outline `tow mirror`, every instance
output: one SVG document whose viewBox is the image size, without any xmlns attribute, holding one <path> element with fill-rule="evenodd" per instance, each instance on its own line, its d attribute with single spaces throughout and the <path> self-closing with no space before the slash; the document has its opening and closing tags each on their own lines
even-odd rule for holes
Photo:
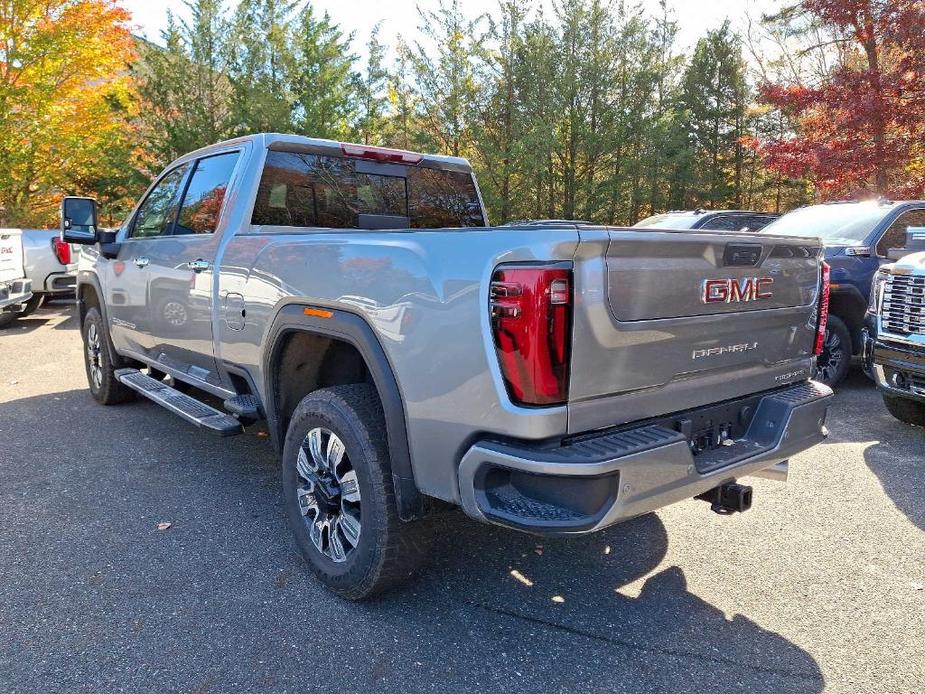
<svg viewBox="0 0 925 694">
<path fill-rule="evenodd" d="M 91 198 L 81 197 L 64 197 L 61 206 L 61 237 L 63 241 L 76 244 L 93 244 L 98 240 L 97 227 L 97 201 Z"/>
</svg>

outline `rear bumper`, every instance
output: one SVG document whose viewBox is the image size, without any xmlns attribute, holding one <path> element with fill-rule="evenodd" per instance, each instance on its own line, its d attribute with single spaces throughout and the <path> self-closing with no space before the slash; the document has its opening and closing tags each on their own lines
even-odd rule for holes
<svg viewBox="0 0 925 694">
<path fill-rule="evenodd" d="M 60 273 L 53 273 L 48 276 L 45 281 L 42 293 L 53 295 L 73 293 L 76 289 L 76 272 L 62 272 Z"/>
<path fill-rule="evenodd" d="M 872 374 L 880 390 L 889 395 L 925 402 L 925 346 L 903 345 L 876 340 L 871 346 L 872 356 Z"/>
<path fill-rule="evenodd" d="M 707 491 L 725 482 L 772 468 L 826 438 L 825 421 L 832 390 L 813 381 L 761 396 L 744 436 L 732 444 L 694 456 L 687 435 L 659 424 L 647 424 L 631 429 L 596 435 L 558 446 L 521 445 L 488 441 L 477 442 L 464 455 L 458 472 L 462 506 L 469 516 L 484 521 L 540 534 L 577 534 L 591 532 Z"/>
<path fill-rule="evenodd" d="M 31 280 L 25 279 L 18 279 L 10 282 L 0 282 L 0 311 L 15 312 L 21 312 L 23 304 L 29 300 L 33 295 L 32 291 Z"/>
</svg>

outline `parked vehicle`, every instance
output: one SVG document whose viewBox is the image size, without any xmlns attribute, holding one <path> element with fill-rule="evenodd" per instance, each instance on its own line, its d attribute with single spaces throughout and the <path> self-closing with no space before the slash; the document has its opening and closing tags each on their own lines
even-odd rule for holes
<svg viewBox="0 0 925 694">
<path fill-rule="evenodd" d="M 60 238 L 60 231 L 53 229 L 0 229 L 0 235 L 8 234 L 18 238 L 17 246 L 18 264 L 31 284 L 32 294 L 22 309 L 3 317 L 7 325 L 17 318 L 28 316 L 38 309 L 46 299 L 73 295 L 76 285 L 76 275 L 77 265 L 76 258 L 72 257 L 71 246 Z"/>
<path fill-rule="evenodd" d="M 832 278 L 830 311 L 824 349 L 817 363 L 817 379 L 831 386 L 837 385 L 847 374 L 853 356 L 860 356 L 863 348 L 862 332 L 873 278 L 880 266 L 889 262 L 890 250 L 904 247 L 907 228 L 925 226 L 925 201 L 900 201 L 873 200 L 860 202 L 839 202 L 804 207 L 791 212 L 765 228 L 764 232 L 787 236 L 818 236 L 824 245 L 826 262 L 831 266 Z"/>
<path fill-rule="evenodd" d="M 23 267 L 22 236 L 20 230 L 8 229 L 1 229 L 0 234 L 0 328 L 4 328 L 10 325 L 25 309 L 32 296 L 31 281 L 25 277 L 25 272 Z"/>
<path fill-rule="evenodd" d="M 538 534 L 588 533 L 684 499 L 702 497 L 720 514 L 749 508 L 752 489 L 736 481 L 747 475 L 785 476 L 787 458 L 823 440 L 830 389 L 808 379 L 824 330 L 828 278 L 817 241 L 808 238 L 635 230 L 552 222 L 542 227 L 489 227 L 471 166 L 462 159 L 265 133 L 218 144 L 186 155 L 166 168 L 117 233 L 99 232 L 94 201 L 69 197 L 63 207 L 62 238 L 83 245 L 78 276 L 78 300 L 90 393 L 101 404 L 113 405 L 140 393 L 200 427 L 225 435 L 239 434 L 244 424 L 263 419 L 281 456 L 285 506 L 299 549 L 314 572 L 330 589 L 353 600 L 371 595 L 409 576 L 425 553 L 430 526 L 423 518 L 448 503 L 461 506 L 472 518 Z M 172 387 L 183 383 L 223 400 L 223 412 Z M 168 300 L 184 304 L 183 325 L 163 320 Z"/>
<path fill-rule="evenodd" d="M 758 232 L 781 215 L 776 214 L 741 210 L 717 210 L 713 211 L 698 209 L 689 211 L 672 211 L 648 217 L 636 223 L 633 228 L 696 229 L 747 232 Z"/>
<path fill-rule="evenodd" d="M 865 361 L 881 392 L 888 411 L 902 422 L 925 427 L 925 227 L 907 232 L 907 250 L 921 250 L 903 255 L 896 263 L 883 266 L 875 276 L 871 293 L 865 338 Z"/>
<path fill-rule="evenodd" d="M 60 239 L 60 231 L 56 229 L 22 229 L 24 264 L 26 275 L 32 282 L 33 297 L 23 315 L 29 315 L 47 300 L 72 296 L 76 287 L 77 259 L 70 245 Z"/>
</svg>

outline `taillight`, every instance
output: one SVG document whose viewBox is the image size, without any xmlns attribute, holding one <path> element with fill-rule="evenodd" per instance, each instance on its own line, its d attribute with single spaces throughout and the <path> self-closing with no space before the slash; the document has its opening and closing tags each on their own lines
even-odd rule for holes
<svg viewBox="0 0 925 694">
<path fill-rule="evenodd" d="M 830 282 L 831 268 L 824 260 L 821 264 L 821 282 L 820 295 L 818 307 L 817 327 L 814 354 L 817 356 L 821 355 L 824 347 L 828 315 L 829 311 L 830 291 Z"/>
<path fill-rule="evenodd" d="M 490 307 L 495 348 L 509 396 L 515 403 L 527 405 L 551 405 L 566 402 L 568 389 L 572 310 L 571 270 L 565 268 L 521 267 L 502 267 L 493 274 L 490 291 Z"/>
<path fill-rule="evenodd" d="M 64 265 L 67 265 L 71 263 L 71 249 L 70 245 L 59 238 L 53 238 L 52 240 L 53 250 L 59 262 Z"/>
</svg>

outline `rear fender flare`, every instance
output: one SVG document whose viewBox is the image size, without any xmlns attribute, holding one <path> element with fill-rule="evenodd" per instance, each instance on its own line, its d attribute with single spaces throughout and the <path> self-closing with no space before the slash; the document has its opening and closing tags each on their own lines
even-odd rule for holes
<svg viewBox="0 0 925 694">
<path fill-rule="evenodd" d="M 356 348 L 366 363 L 381 401 L 385 418 L 394 487 L 400 519 L 409 520 L 423 515 L 423 499 L 414 480 L 406 423 L 406 416 L 402 395 L 390 363 L 374 331 L 365 319 L 356 314 L 338 309 L 332 310 L 329 318 L 305 314 L 306 305 L 302 303 L 290 303 L 279 309 L 267 333 L 262 361 L 265 400 L 264 405 L 268 427 L 275 449 L 281 452 L 286 433 L 278 411 L 279 403 L 277 368 L 286 336 L 294 332 L 305 332 L 344 341 Z"/>
</svg>

